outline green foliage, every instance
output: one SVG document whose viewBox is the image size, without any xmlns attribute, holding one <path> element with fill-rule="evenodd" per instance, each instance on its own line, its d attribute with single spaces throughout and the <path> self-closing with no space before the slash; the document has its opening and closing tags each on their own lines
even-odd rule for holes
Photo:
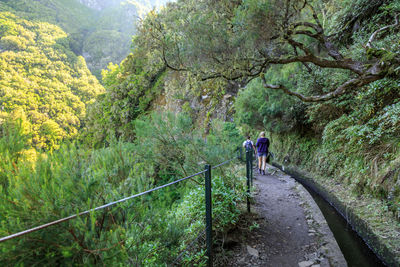
<svg viewBox="0 0 400 267">
<path fill-rule="evenodd" d="M 21 159 L 29 161 L 32 158 L 27 157 L 29 154 L 29 150 L 31 139 L 29 134 L 30 126 L 29 122 L 27 122 L 23 112 L 20 113 L 14 112 L 13 120 L 7 119 L 2 123 L 2 127 L 0 127 L 0 159 L 1 157 L 0 166 L 0 185 L 4 188 L 8 188 L 8 180 L 12 178 L 15 172 L 16 165 Z M 0 115 L 0 121 L 3 120 Z"/>
<path fill-rule="evenodd" d="M 109 202 L 115 198 L 138 191 L 145 186 L 148 182 L 139 177 L 132 177 L 132 153 L 128 153 L 129 145 L 120 145 L 106 150 L 88 153 L 73 147 L 64 147 L 52 155 L 40 158 L 33 166 L 29 164 L 19 164 L 15 178 L 9 180 L 8 193 L 2 192 L 3 196 L 1 205 L 1 232 L 2 236 L 11 231 L 16 232 L 30 227 L 34 224 L 42 224 L 58 218 L 74 214 L 79 210 L 83 210 Z M 67 223 L 61 228 L 50 228 L 46 231 L 38 232 L 29 237 L 14 241 L 3 247 L 1 262 L 30 264 L 34 264 L 38 259 L 45 259 L 48 266 L 56 263 L 65 264 L 69 262 L 94 263 L 100 260 L 106 260 L 110 256 L 115 254 L 117 248 L 122 246 L 121 234 L 126 231 L 120 226 L 112 222 L 121 218 L 124 214 L 120 207 L 111 210 L 95 213 Z M 101 248 L 106 250 L 102 258 L 97 255 L 96 250 Z"/>
<path fill-rule="evenodd" d="M 212 191 L 213 223 L 213 228 L 215 232 L 222 233 L 236 224 L 238 218 L 241 212 L 238 205 L 245 200 L 246 194 L 245 177 L 238 177 L 237 174 L 231 173 L 225 176 L 231 178 L 227 179 L 221 176 L 213 176 L 212 185 Z M 192 242 L 196 235 L 202 232 L 204 228 L 204 216 L 205 212 L 204 197 L 204 188 L 200 187 L 197 187 L 184 196 L 177 206 L 176 211 L 172 213 L 175 218 L 183 218 L 184 224 L 190 226 L 183 230 L 184 236 L 188 236 L 192 237 L 181 241 L 179 249 L 184 250 L 188 244 Z M 191 265 L 192 262 L 198 262 L 197 258 L 203 258 L 203 262 L 201 262 L 200 266 L 205 264 L 204 260 L 205 250 L 200 250 L 196 251 L 189 251 L 185 253 L 181 263 L 187 265 Z M 193 218 L 197 218 L 194 222 Z"/>
<path fill-rule="evenodd" d="M 151 165 L 155 164 L 153 169 L 157 170 L 158 179 L 164 180 L 164 177 L 170 177 L 171 170 L 175 173 L 181 176 L 186 176 L 198 170 L 200 162 L 211 164 L 220 161 L 222 156 L 226 159 L 231 157 L 242 139 L 234 124 L 230 123 L 224 123 L 220 121 L 214 121 L 209 134 L 205 142 L 200 130 L 195 130 L 190 118 L 185 115 L 180 115 L 176 116 L 171 113 L 161 114 L 152 113 L 151 119 L 141 120 L 137 120 L 134 122 L 137 143 L 141 145 L 137 148 L 137 154 Z"/>
<path fill-rule="evenodd" d="M 61 140 L 75 138 L 85 116 L 85 105 L 94 99 L 96 95 L 103 91 L 102 87 L 88 69 L 83 58 L 75 56 L 70 50 L 66 40 L 67 36 L 59 27 L 46 23 L 30 22 L 7 12 L 0 12 L 0 19 L 2 27 L 0 38 L 0 65 L 1 69 L 0 76 L 0 109 L 8 114 L 9 118 L 13 118 L 12 112 L 20 108 L 26 114 L 27 120 L 31 123 L 30 132 L 32 136 L 32 144 L 35 148 L 52 150 L 58 147 Z M 0 129 L 2 124 L 0 120 Z"/>
<path fill-rule="evenodd" d="M 119 65 L 111 64 L 102 72 L 106 93 L 87 69 L 85 60 L 73 53 L 89 54 L 91 67 L 96 69 L 122 55 L 130 42 L 126 33 L 133 29 L 129 23 L 120 24 L 139 9 L 146 9 L 136 1 L 129 1 L 125 7 L 113 0 L 111 7 L 99 12 L 84 8 L 76 1 L 33 1 L 19 0 L 0 3 L 0 166 L 0 232 L 2 236 L 128 196 L 202 170 L 205 163 L 214 164 L 232 157 L 235 147 L 243 141 L 234 123 L 226 123 L 213 119 L 217 104 L 228 92 L 230 84 L 224 79 L 230 77 L 239 84 L 245 83 L 241 75 L 248 75 L 249 62 L 254 61 L 269 83 L 285 85 L 304 95 L 323 94 L 354 77 L 348 72 L 300 64 L 267 67 L 257 56 L 286 56 L 291 49 L 280 35 L 285 26 L 283 21 L 285 0 L 210 1 L 181 0 L 158 12 L 151 11 L 139 27 L 139 34 L 133 41 L 131 54 Z M 272 150 L 278 159 L 289 158 L 291 162 L 346 184 L 357 194 L 368 193 L 384 199 L 390 194 L 391 211 L 399 200 L 398 176 L 394 169 L 398 168 L 400 115 L 398 69 L 400 45 L 396 28 L 378 36 L 374 43 L 378 47 L 365 51 L 363 46 L 373 31 L 393 22 L 393 12 L 399 12 L 399 1 L 312 1 L 328 35 L 340 29 L 344 39 L 334 39 L 345 58 L 361 59 L 378 58 L 385 68 L 386 77 L 359 90 L 349 90 L 345 96 L 322 103 L 305 104 L 278 91 L 265 89 L 259 79 L 255 79 L 239 92 L 235 105 L 237 121 L 247 132 L 265 129 L 271 132 Z M 193 240 L 203 227 L 204 214 L 202 176 L 197 178 L 64 224 L 10 242 L 1 248 L 0 262 L 9 265 L 32 265 L 45 263 L 49 265 L 144 265 L 155 266 L 171 264 L 182 249 Z M 244 196 L 243 180 L 234 167 L 214 169 L 213 192 L 214 212 L 221 215 L 215 221 L 216 231 L 223 232 L 234 224 L 240 211 L 237 206 Z M 185 87 L 174 95 L 183 103 L 181 115 L 160 112 L 165 92 L 164 83 L 176 75 L 166 76 L 166 60 L 173 68 L 191 70 L 169 84 Z M 193 122 L 198 116 L 189 99 L 197 96 L 207 108 L 203 115 L 207 129 L 195 129 Z M 199 244 L 185 255 L 181 263 L 185 265 L 203 264 L 204 248 Z M 92 150 L 74 145 L 59 146 L 63 141 L 75 138 L 83 126 L 82 140 L 94 147 L 108 147 Z M 292 18 L 314 23 L 309 11 L 300 12 L 299 2 L 291 1 Z M 311 38 L 297 37 L 317 56 L 327 57 Z M 50 151 L 46 154 L 39 154 L 28 149 L 32 146 Z M 52 24 L 61 25 L 69 35 Z M 264 43 L 277 34 L 273 42 Z M 86 104 L 89 110 L 85 121 Z M 42 18 L 37 16 L 42 7 Z M 53 11 L 66 9 L 66 13 Z"/>
<path fill-rule="evenodd" d="M 117 4 L 114 6 L 107 7 L 100 11 L 96 11 L 96 17 L 90 21 L 90 28 L 79 30 L 85 35 L 81 41 L 82 47 L 81 54 L 87 58 L 88 67 L 93 71 L 99 71 L 105 69 L 110 62 L 118 64 L 129 54 L 132 37 L 136 31 L 135 23 L 139 14 L 138 6 L 134 3 L 126 1 L 125 3 Z M 100 80 L 102 75 L 97 75 Z"/>
<path fill-rule="evenodd" d="M 49 0 L 34 1 L 20 0 L 14 1 L 3 1 L 0 5 L 0 9 L 8 10 L 29 21 L 44 22 L 61 27 L 66 32 L 70 34 L 65 38 L 65 42 L 70 45 L 71 49 L 75 54 L 82 55 L 85 53 L 90 53 L 90 68 L 93 70 L 99 69 L 106 66 L 110 60 L 118 62 L 129 52 L 129 40 L 130 36 L 133 32 L 133 28 L 122 38 L 120 33 L 116 30 L 111 33 L 114 39 L 108 38 L 101 39 L 99 44 L 93 45 L 94 37 L 104 33 L 100 33 L 104 28 L 94 29 L 99 18 L 98 12 L 87 7 L 74 0 L 59 0 L 55 1 Z M 100 58 L 105 55 L 100 55 L 96 52 L 101 46 L 106 46 L 108 50 L 113 49 L 114 53 L 104 59 Z M 108 44 L 121 42 L 121 37 L 125 46 L 116 47 Z M 7 37 L 10 46 L 10 41 L 14 41 Z M 105 64 L 102 60 L 106 60 Z"/>
<path fill-rule="evenodd" d="M 253 80 L 244 90 L 240 91 L 235 102 L 235 106 L 236 112 L 235 116 L 239 123 L 243 123 L 253 128 L 263 128 L 269 131 L 279 133 L 289 132 L 296 129 L 300 128 L 308 122 L 305 121 L 304 114 L 306 105 L 297 100 L 286 95 L 280 91 L 275 91 L 264 88 L 259 80 Z M 274 81 L 278 79 L 286 81 L 291 78 L 286 76 L 294 75 L 290 70 L 285 72 L 286 68 L 281 68 L 284 70 L 271 69 L 266 75 Z"/>
<path fill-rule="evenodd" d="M 90 9 L 82 5 L 78 1 L 72 0 L 59 0 L 55 1 L 49 0 L 32 1 L 26 0 L 3 0 L 0 4 L 0 9 L 15 12 L 18 16 L 30 21 L 36 21 L 47 22 L 51 24 L 60 26 L 62 28 L 67 32 L 73 32 L 80 28 L 86 28 L 90 25 L 90 21 L 94 19 L 94 12 Z"/>
<path fill-rule="evenodd" d="M 367 150 L 374 146 L 389 142 L 390 144 L 393 139 L 397 137 L 399 109 L 399 104 L 398 100 L 399 94 L 399 84 L 397 80 L 383 79 L 372 84 L 365 90 L 357 95 L 356 99 L 353 103 L 355 108 L 348 116 L 343 116 L 337 120 L 333 120 L 327 126 L 324 133 L 324 140 L 331 142 L 339 142 L 349 147 L 348 150 L 352 147 L 360 149 L 362 147 Z"/>
<path fill-rule="evenodd" d="M 67 41 L 74 53 L 85 57 L 89 68 L 100 80 L 100 76 L 101 69 L 106 68 L 109 62 L 117 63 L 118 64 L 129 54 L 132 35 L 136 33 L 136 28 L 135 24 L 140 16 L 142 19 L 153 7 L 158 7 L 168 2 L 164 0 L 158 1 L 150 1 L 146 0 L 134 1 L 117 0 L 113 1 L 91 1 L 87 2 L 89 6 L 98 5 L 95 9 L 90 8 L 76 0 L 41 0 L 37 1 L 23 0 L 5 0 L 0 2 L 0 11 L 9 11 L 27 20 L 45 22 L 61 27 L 68 35 Z M 12 43 L 16 41 L 14 37 L 14 40 L 6 40 Z"/>
<path fill-rule="evenodd" d="M 131 35 L 134 33 L 133 17 L 123 23 L 127 18 L 127 11 L 122 18 L 118 12 L 103 14 L 87 7 L 75 0 L 42 0 L 38 1 L 20 0 L 0 1 L 0 10 L 9 11 L 29 21 L 44 22 L 61 27 L 69 35 L 64 40 L 76 55 L 90 54 L 88 65 L 92 70 L 98 70 L 106 66 L 110 61 L 119 62 L 128 54 Z M 7 37 L 2 42 L 7 44 L 9 48 L 23 45 L 14 37 Z M 107 29 L 114 26 L 113 31 L 104 32 L 105 28 L 104 22 L 109 22 L 110 17 L 115 17 L 118 22 L 108 25 Z M 106 56 L 100 53 L 103 48 L 105 53 L 113 52 Z M 129 30 L 124 29 L 124 33 L 121 33 L 121 27 L 129 27 Z M 104 35 L 103 39 L 98 38 L 99 35 Z M 97 43 L 93 44 L 96 39 Z"/>
<path fill-rule="evenodd" d="M 163 83 L 165 71 L 165 67 L 160 60 L 154 62 L 150 53 L 137 47 L 121 64 L 121 66 L 110 64 L 109 69 L 103 71 L 103 82 L 106 88 L 106 94 L 97 99 L 99 100 L 90 107 L 88 123 L 88 135 L 91 143 L 95 145 L 103 142 L 108 136 L 120 138 L 127 140 L 133 140 L 134 134 L 134 128 L 131 123 L 139 116 L 144 114 L 150 110 L 154 101 L 163 93 Z"/>
<path fill-rule="evenodd" d="M 272 151 L 275 152 L 278 160 L 289 159 L 289 163 L 301 166 L 307 170 L 323 176 L 326 180 L 333 179 L 338 183 L 342 183 L 357 194 L 369 194 L 384 200 L 391 194 L 391 199 L 399 200 L 397 171 L 399 155 L 399 94 L 400 86 L 398 75 L 399 43 L 398 27 L 377 35 L 372 48 L 368 50 L 364 47 L 373 32 L 383 27 L 394 23 L 394 15 L 399 12 L 399 1 L 332 1 L 313 1 L 313 3 L 328 34 L 340 31 L 340 36 L 334 40 L 344 57 L 362 60 L 368 58 L 379 58 L 381 64 L 387 66 L 387 77 L 356 90 L 350 90 L 344 95 L 335 99 L 318 103 L 300 104 L 294 99 L 276 91 L 264 89 L 261 83 L 256 80 L 247 85 L 238 95 L 235 105 L 237 121 L 249 129 L 266 129 L 272 133 Z M 306 66 L 293 64 L 267 68 L 266 77 L 270 84 L 282 84 L 296 92 L 306 95 L 319 95 L 330 91 L 354 76 L 350 72 L 331 69 L 321 69 L 310 64 Z M 262 17 L 257 5 L 268 1 L 246 1 L 247 6 L 239 9 L 237 15 L 237 23 L 245 25 L 252 21 L 256 23 L 257 14 Z M 309 39 L 304 41 L 318 56 L 325 56 Z M 254 18 L 247 16 L 251 10 Z"/>
<path fill-rule="evenodd" d="M 392 199 L 399 199 L 400 197 L 395 189 L 397 185 L 397 179 L 394 174 L 398 159 L 400 157 L 398 143 L 400 142 L 398 128 L 399 130 L 399 84 L 397 80 L 387 78 L 372 84 L 360 92 L 352 99 L 339 99 L 334 102 L 320 104 L 308 107 L 308 113 L 312 108 L 319 112 L 315 113 L 316 119 L 310 121 L 314 124 L 324 120 L 323 129 L 320 140 L 315 137 L 298 134 L 275 136 L 272 149 L 277 152 L 277 158 L 289 157 L 292 162 L 325 177 L 334 177 L 341 182 L 348 184 L 352 190 L 358 194 L 366 193 L 371 194 L 379 198 L 386 198 L 391 191 Z M 330 117 L 320 111 L 325 105 L 334 105 L 338 107 L 343 107 L 341 112 L 334 117 Z M 352 105 L 346 107 L 346 103 Z M 314 145 L 308 146 L 310 142 Z"/>
<path fill-rule="evenodd" d="M 396 0 L 391 1 L 373 0 L 375 1 L 365 0 L 361 0 L 351 1 L 347 0 L 345 1 L 332 1 L 331 12 L 333 16 L 330 27 L 334 33 L 339 31 L 338 38 L 343 42 L 350 43 L 358 39 L 354 33 L 358 31 L 370 31 L 379 29 L 381 23 L 392 24 L 393 22 L 388 20 L 392 15 L 400 11 L 400 1 Z"/>
<path fill-rule="evenodd" d="M 190 118 L 184 115 L 156 114 L 135 122 L 137 137 L 135 143 L 112 142 L 108 148 L 92 150 L 74 145 L 63 145 L 59 150 L 38 156 L 36 160 L 31 161 L 9 157 L 0 163 L 0 176 L 3 180 L 0 189 L 0 236 L 4 236 L 114 201 L 138 193 L 203 169 L 205 163 L 217 163 L 234 156 L 233 151 L 239 138 L 238 131 L 232 123 L 215 123 L 206 144 L 199 131 L 193 128 Z M 204 215 L 204 196 L 203 177 L 199 176 L 194 179 L 90 214 L 7 242 L 1 247 L 0 262 L 5 265 L 97 265 L 101 264 L 158 266 L 172 263 L 183 249 L 197 237 L 198 231 L 203 229 Z M 238 206 L 245 195 L 243 174 L 231 166 L 213 169 L 213 201 L 215 214 L 221 214 L 215 221 L 215 230 L 222 233 L 235 222 L 240 212 Z M 21 131 L 17 124 L 15 130 L 21 133 L 12 135 L 11 129 L 0 138 L 0 155 L 16 155 L 24 149 Z M 203 244 L 199 243 L 196 249 L 189 250 L 181 260 L 182 264 L 192 265 L 204 253 Z"/>
</svg>

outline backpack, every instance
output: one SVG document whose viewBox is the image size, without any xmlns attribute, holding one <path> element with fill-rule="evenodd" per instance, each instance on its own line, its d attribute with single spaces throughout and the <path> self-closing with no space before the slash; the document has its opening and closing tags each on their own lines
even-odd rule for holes
<svg viewBox="0 0 400 267">
<path fill-rule="evenodd" d="M 252 151 L 253 150 L 252 143 L 251 141 L 246 141 L 245 146 L 246 151 Z"/>
</svg>

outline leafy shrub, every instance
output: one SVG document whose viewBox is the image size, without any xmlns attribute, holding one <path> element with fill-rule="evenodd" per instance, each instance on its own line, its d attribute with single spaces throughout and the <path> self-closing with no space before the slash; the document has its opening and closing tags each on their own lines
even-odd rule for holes
<svg viewBox="0 0 400 267">
<path fill-rule="evenodd" d="M 0 166 L 0 175 L 5 174 L 8 184 L 0 186 L 0 237 L 39 225 L 120 199 L 138 193 L 203 169 L 205 163 L 215 164 L 233 156 L 234 144 L 239 138 L 238 132 L 232 123 L 215 122 L 206 143 L 199 132 L 193 128 L 190 118 L 183 115 L 170 114 L 154 114 L 150 117 L 135 121 L 137 139 L 136 143 L 111 142 L 109 147 L 96 150 L 88 150 L 73 144 L 61 146 L 59 150 L 39 155 L 36 161 L 30 162 L 23 160 L 11 163 L 8 158 L 6 164 Z M 185 244 L 194 239 L 204 220 L 203 177 L 199 176 L 191 181 L 184 182 L 173 186 L 78 218 L 7 242 L 1 247 L 0 262 L 6 265 L 123 265 L 142 265 L 159 266 L 173 262 Z M 245 193 L 244 182 L 235 169 L 221 167 L 213 171 L 213 197 L 215 213 L 223 215 L 214 223 L 218 232 L 234 223 L 239 212 L 238 205 Z M 183 260 L 189 264 L 191 255 Z M 192 257 L 198 251 L 192 251 Z"/>
<path fill-rule="evenodd" d="M 236 113 L 235 116 L 238 122 L 239 123 L 248 125 L 251 128 L 264 128 L 271 132 L 280 133 L 288 132 L 307 123 L 304 114 L 305 105 L 299 101 L 286 95 L 280 91 L 276 91 L 264 88 L 258 80 L 256 80 L 251 83 L 243 90 L 239 92 L 235 104 Z M 278 74 L 276 72 L 270 71 L 267 75 L 273 76 Z"/>
<path fill-rule="evenodd" d="M 241 211 L 238 206 L 244 201 L 246 196 L 245 177 L 238 176 L 237 173 L 232 172 L 229 174 L 212 176 L 212 203 L 213 227 L 215 234 L 222 235 L 235 224 Z M 185 218 L 183 221 L 188 227 L 183 230 L 185 239 L 181 239 L 180 248 L 181 252 L 186 249 L 188 244 L 192 243 L 195 238 L 205 229 L 204 220 L 205 213 L 204 196 L 204 187 L 198 187 L 189 191 L 182 199 L 176 207 L 176 210 L 171 215 L 175 218 Z M 187 264 L 191 262 L 193 258 L 200 257 L 204 258 L 205 253 L 204 248 L 204 244 L 200 244 L 200 250 L 194 252 L 189 250 L 183 257 L 182 262 Z"/>
</svg>

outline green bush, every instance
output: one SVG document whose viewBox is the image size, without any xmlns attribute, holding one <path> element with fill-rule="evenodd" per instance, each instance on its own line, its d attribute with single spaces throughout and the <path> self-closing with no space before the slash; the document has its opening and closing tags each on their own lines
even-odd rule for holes
<svg viewBox="0 0 400 267">
<path fill-rule="evenodd" d="M 239 92 L 235 102 L 235 106 L 236 112 L 235 117 L 238 123 L 247 125 L 251 128 L 263 128 L 275 133 L 282 133 L 289 132 L 308 123 L 304 115 L 306 105 L 295 99 L 284 94 L 284 92 L 267 89 L 262 86 L 260 81 L 256 80 L 249 84 L 246 88 Z M 267 75 L 270 77 L 275 77 L 280 73 L 276 70 L 270 70 Z"/>
<path fill-rule="evenodd" d="M 111 142 L 108 148 L 92 150 L 73 144 L 61 146 L 59 150 L 37 156 L 37 161 L 13 160 L 7 157 L 8 163 L 0 165 L 0 172 L 8 181 L 0 187 L 0 236 L 5 236 L 120 199 L 202 170 L 205 163 L 214 164 L 233 157 L 235 143 L 240 137 L 233 123 L 215 122 L 206 143 L 198 130 L 194 129 L 189 117 L 183 115 L 163 114 L 154 113 L 151 117 L 144 118 L 135 122 L 137 140 L 133 143 Z M 157 266 L 170 264 L 174 261 L 185 245 L 195 239 L 204 222 L 204 196 L 203 175 L 193 179 L 111 207 L 6 242 L 1 246 L 0 261 L 3 265 L 106 265 L 136 265 Z M 220 216 L 215 221 L 215 231 L 223 232 L 234 223 L 239 213 L 238 205 L 245 195 L 243 175 L 236 174 L 241 170 L 230 166 L 213 169 L 213 201 L 215 214 Z M 198 252 L 202 250 L 202 243 L 196 244 L 198 250 L 192 250 L 182 260 L 186 265 L 198 259 Z M 0 139 L 0 151 L 4 151 L 5 143 Z M 24 147 L 16 146 L 15 153 Z M 14 138 L 8 134 L 7 140 Z"/>
</svg>

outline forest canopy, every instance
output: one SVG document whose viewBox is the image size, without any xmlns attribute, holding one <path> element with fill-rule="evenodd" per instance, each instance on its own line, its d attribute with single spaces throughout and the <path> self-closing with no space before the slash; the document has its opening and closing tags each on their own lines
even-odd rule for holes
<svg viewBox="0 0 400 267">
<path fill-rule="evenodd" d="M 67 34 L 57 26 L 48 23 L 32 22 L 20 18 L 9 12 L 0 12 L 0 122 L 0 126 L 9 121 L 20 119 L 26 123 L 31 139 L 32 145 L 38 149 L 45 149 L 50 150 L 58 147 L 61 141 L 75 138 L 82 125 L 86 110 L 86 104 L 94 100 L 96 96 L 105 90 L 90 72 L 87 67 L 83 57 L 75 55 L 70 49 Z"/>
<path fill-rule="evenodd" d="M 47 0 L 39 0 L 35 1 L 27 0 L 2 0 L 0 3 L 0 11 L 9 11 L 27 20 L 45 22 L 61 27 L 68 35 L 68 39 L 71 49 L 75 54 L 84 56 L 89 69 L 100 79 L 102 69 L 106 68 L 109 62 L 118 64 L 129 54 L 132 36 L 136 31 L 136 21 L 143 17 L 154 7 L 159 7 L 167 2 L 164 0 L 142 0 L 138 1 L 126 0 Z"/>
</svg>

